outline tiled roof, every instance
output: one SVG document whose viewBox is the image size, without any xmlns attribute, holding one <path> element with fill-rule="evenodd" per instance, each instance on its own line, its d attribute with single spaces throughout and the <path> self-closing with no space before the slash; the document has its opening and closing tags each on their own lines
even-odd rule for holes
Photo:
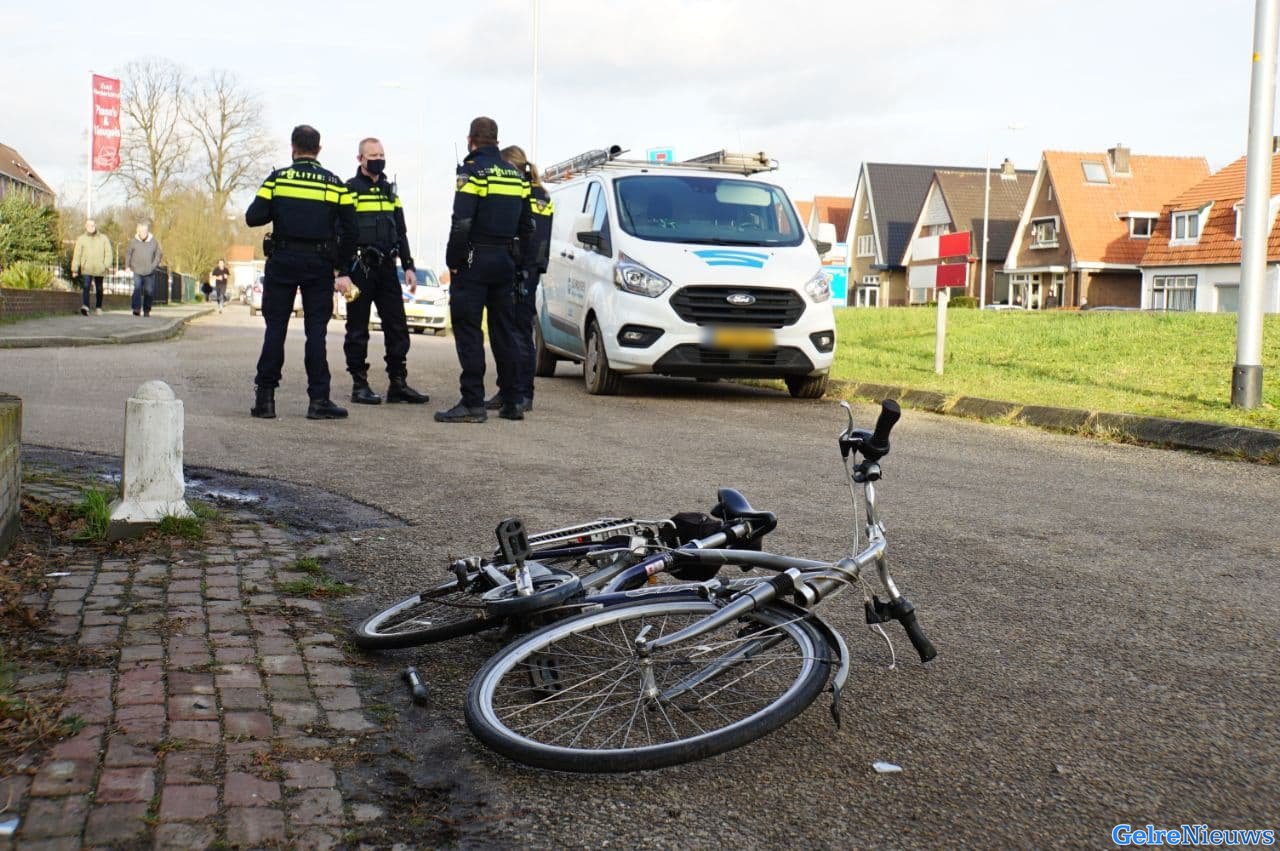
<svg viewBox="0 0 1280 851">
<path fill-rule="evenodd" d="M 1237 264 L 1242 260 L 1242 241 L 1235 239 L 1236 219 L 1235 205 L 1243 200 L 1245 192 L 1246 157 L 1242 157 L 1184 192 L 1164 206 L 1142 261 L 1143 266 Z M 1213 205 L 1206 220 L 1202 221 L 1199 241 L 1192 245 L 1170 245 L 1172 212 L 1200 209 L 1212 201 Z M 1280 231 L 1273 221 L 1268 240 L 1268 260 L 1280 260 Z M 1280 154 L 1272 158 L 1271 196 L 1280 195 Z"/>
<path fill-rule="evenodd" d="M 1002 263 L 1006 257 L 1035 175 L 1035 170 L 1020 170 L 1015 172 L 1015 179 L 1005 179 L 998 167 L 991 170 L 989 216 L 991 236 L 988 246 L 988 261 Z M 972 249 L 974 256 L 981 256 L 985 195 L 983 172 L 939 170 L 936 174 L 937 181 L 956 230 L 973 232 Z"/>
<path fill-rule="evenodd" d="M 52 190 L 16 150 L 4 144 L 0 144 L 0 172 L 41 192 L 51 196 L 55 194 Z"/>
<path fill-rule="evenodd" d="M 941 169 L 956 172 L 978 172 L 983 170 L 932 165 L 878 163 L 865 163 L 865 170 L 872 200 L 878 240 L 884 262 L 890 266 L 897 266 L 900 262 L 935 172 Z"/>
<path fill-rule="evenodd" d="M 796 201 L 795 205 L 802 224 L 807 228 L 813 207 L 813 201 Z"/>
<path fill-rule="evenodd" d="M 1154 212 L 1210 175 L 1207 161 L 1202 157 L 1130 156 L 1130 175 L 1124 176 L 1112 173 L 1107 153 L 1045 151 L 1044 156 L 1066 234 L 1076 262 L 1096 262 L 1135 265 L 1141 261 L 1149 240 L 1130 238 L 1128 221 L 1117 215 L 1131 211 Z M 1102 163 L 1106 169 L 1108 183 L 1090 183 L 1085 181 L 1083 162 Z"/>
<path fill-rule="evenodd" d="M 851 197 L 827 196 L 815 196 L 814 205 L 817 211 L 818 223 L 830 223 L 836 225 L 836 242 L 845 242 L 848 236 L 849 224 L 851 218 L 853 201 Z"/>
</svg>

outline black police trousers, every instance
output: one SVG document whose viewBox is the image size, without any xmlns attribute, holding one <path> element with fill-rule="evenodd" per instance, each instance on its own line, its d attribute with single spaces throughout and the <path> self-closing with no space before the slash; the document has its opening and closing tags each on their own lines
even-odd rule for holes
<svg viewBox="0 0 1280 851">
<path fill-rule="evenodd" d="M 391 379 L 407 378 L 407 357 L 410 346 L 409 334 L 401 289 L 393 260 L 378 265 L 367 271 L 358 263 L 352 278 L 361 291 L 360 297 L 347 304 L 346 332 L 343 347 L 348 371 L 354 376 L 366 377 L 370 366 L 367 362 L 371 306 L 376 305 L 384 337 L 386 372 Z"/>
<path fill-rule="evenodd" d="M 486 310 L 489 339 L 497 370 L 499 393 L 504 402 L 515 403 L 520 397 L 517 383 L 517 353 L 515 344 L 513 302 L 515 263 L 508 249 L 500 246 L 476 245 L 473 250 L 472 261 L 467 268 L 459 270 L 450 287 L 450 311 L 457 352 L 461 368 L 460 386 L 462 403 L 468 407 L 483 407 L 484 401 L 485 352 L 481 322 Z"/>
<path fill-rule="evenodd" d="M 515 342 L 517 351 L 517 364 L 516 387 L 519 394 L 523 399 L 532 400 L 534 393 L 534 377 L 536 362 L 536 352 L 533 334 L 533 325 L 537 320 L 536 291 L 541 274 L 534 270 L 524 281 L 524 298 L 514 305 Z"/>
<path fill-rule="evenodd" d="M 304 360 L 308 381 L 308 397 L 312 400 L 328 399 L 330 394 L 330 375 L 326 351 L 326 333 L 333 306 L 334 281 L 331 262 L 317 255 L 277 249 L 267 261 L 263 285 L 262 313 L 266 326 L 262 350 L 258 362 L 255 383 L 261 388 L 275 388 L 279 386 L 284 362 L 284 345 L 297 291 L 301 291 L 304 319 L 305 344 Z"/>
</svg>

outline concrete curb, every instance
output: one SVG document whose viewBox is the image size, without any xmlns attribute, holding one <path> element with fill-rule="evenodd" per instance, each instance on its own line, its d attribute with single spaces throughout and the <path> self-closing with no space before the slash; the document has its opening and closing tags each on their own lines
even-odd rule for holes
<svg viewBox="0 0 1280 851">
<path fill-rule="evenodd" d="M 78 337 L 56 336 L 24 337 L 0 337 L 0 348 L 66 347 L 141 343 L 163 341 L 177 336 L 190 321 L 213 313 L 215 308 L 209 307 L 196 310 L 186 315 L 162 320 L 153 327 L 146 330 L 114 334 L 102 337 Z"/>
<path fill-rule="evenodd" d="M 1151 446 L 1215 453 L 1266 463 L 1280 463 L 1280 431 L 1201 422 L 1035 405 L 1026 405 L 977 397 L 950 396 L 937 392 L 871 383 L 835 381 L 830 389 L 838 394 L 873 400 L 893 399 L 904 405 L 937 413 L 987 420 L 1009 421 L 1055 431 L 1114 438 Z"/>
</svg>

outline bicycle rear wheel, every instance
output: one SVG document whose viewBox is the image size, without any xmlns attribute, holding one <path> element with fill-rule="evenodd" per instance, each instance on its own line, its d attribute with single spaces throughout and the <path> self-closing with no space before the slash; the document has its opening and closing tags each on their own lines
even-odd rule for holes
<svg viewBox="0 0 1280 851">
<path fill-rule="evenodd" d="M 402 648 L 441 641 L 477 632 L 500 623 L 503 619 L 488 612 L 480 596 L 487 588 L 477 586 L 479 574 L 472 574 L 461 588 L 456 578 L 404 599 L 373 615 L 357 626 L 353 633 L 353 642 L 362 649 L 373 650 Z"/>
<path fill-rule="evenodd" d="M 465 709 L 467 724 L 483 743 L 511 759 L 538 767 L 575 772 L 617 772 L 650 769 L 697 760 L 733 749 L 765 735 L 800 714 L 823 691 L 832 663 L 829 646 L 815 627 L 785 611 L 766 608 L 690 641 L 652 653 L 647 664 L 637 655 L 635 640 L 643 629 L 649 641 L 674 632 L 718 610 L 713 603 L 702 601 L 660 601 L 612 607 L 560 621 L 510 644 L 482 667 L 469 687 Z"/>
</svg>

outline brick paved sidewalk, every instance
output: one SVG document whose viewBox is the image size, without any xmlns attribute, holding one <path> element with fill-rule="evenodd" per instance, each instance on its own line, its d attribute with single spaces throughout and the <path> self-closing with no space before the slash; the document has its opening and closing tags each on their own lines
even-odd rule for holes
<svg viewBox="0 0 1280 851">
<path fill-rule="evenodd" d="M 381 817 L 379 808 L 343 801 L 333 762 L 354 745 L 354 737 L 375 728 L 365 717 L 352 675 L 334 636 L 322 631 L 318 602 L 282 595 L 281 585 L 308 577 L 295 570 L 299 549 L 283 531 L 259 524 L 251 514 L 239 513 L 219 522 L 202 543 L 161 562 L 151 555 L 126 560 L 76 559 L 46 597 L 27 598 L 28 606 L 49 609 L 48 633 L 76 641 L 97 667 L 25 676 L 16 683 L 20 695 L 64 700 L 63 718 L 78 718 L 84 727 L 52 748 L 28 773 L 0 779 L 0 804 L 10 802 L 1 821 L 16 813 L 21 819 L 15 838 L 0 840 L 0 848 L 65 849 L 109 846 L 179 848 L 284 846 L 323 849 L 340 843 L 345 826 Z M 37 483 L 24 489 L 30 496 L 75 503 L 80 493 Z"/>
</svg>

